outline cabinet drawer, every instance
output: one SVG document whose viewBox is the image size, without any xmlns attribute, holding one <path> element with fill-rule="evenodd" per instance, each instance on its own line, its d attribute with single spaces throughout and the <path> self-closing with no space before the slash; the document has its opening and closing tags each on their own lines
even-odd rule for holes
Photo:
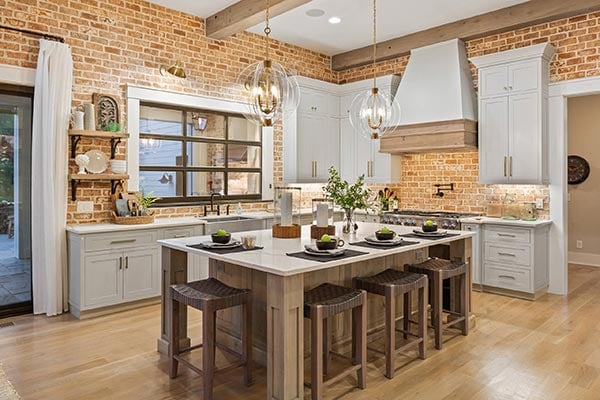
<svg viewBox="0 0 600 400">
<path fill-rule="evenodd" d="M 485 285 L 519 291 L 531 292 L 531 275 L 530 271 L 521 269 L 512 269 L 485 263 L 483 272 L 484 276 L 483 282 Z"/>
<path fill-rule="evenodd" d="M 485 243 L 485 257 L 486 261 L 491 261 L 505 264 L 529 267 L 531 264 L 531 260 L 530 247 L 526 246 L 519 247 L 517 246 L 504 246 L 500 244 L 492 243 Z"/>
<path fill-rule="evenodd" d="M 85 237 L 85 252 L 93 251 L 110 250 L 156 245 L 158 239 L 156 230 L 143 230 L 132 233 L 106 234 L 89 235 Z"/>
<path fill-rule="evenodd" d="M 531 234 L 530 230 L 510 227 L 486 226 L 485 231 L 485 241 L 503 242 L 510 243 L 525 244 L 529 244 L 531 240 Z"/>
<path fill-rule="evenodd" d="M 163 239 L 169 239 L 178 238 L 191 237 L 196 236 L 195 231 L 195 227 L 177 227 L 179 228 L 175 228 L 165 229 L 163 232 Z"/>
</svg>

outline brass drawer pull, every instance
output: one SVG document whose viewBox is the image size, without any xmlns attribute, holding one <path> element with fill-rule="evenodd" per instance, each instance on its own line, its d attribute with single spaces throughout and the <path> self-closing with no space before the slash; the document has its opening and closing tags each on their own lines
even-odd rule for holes
<svg viewBox="0 0 600 400">
<path fill-rule="evenodd" d="M 110 244 L 119 244 L 132 243 L 136 242 L 137 239 L 129 239 L 125 240 L 115 240 L 110 242 Z"/>
<path fill-rule="evenodd" d="M 177 234 L 173 236 L 175 237 L 173 238 L 184 238 L 189 236 L 186 234 Z"/>
<path fill-rule="evenodd" d="M 512 276 L 504 275 L 500 275 L 497 277 L 502 278 L 516 280 L 516 278 Z"/>
<path fill-rule="evenodd" d="M 128 269 L 128 256 L 126 256 L 125 259 L 125 268 Z"/>
<path fill-rule="evenodd" d="M 503 256 L 517 257 L 516 256 L 516 255 L 512 253 L 509 253 L 499 252 L 498 255 Z"/>
<path fill-rule="evenodd" d="M 507 158 L 508 157 L 504 156 L 504 177 L 507 177 Z"/>
<path fill-rule="evenodd" d="M 123 264 L 123 259 L 121 256 L 119 259 L 119 270 L 122 270 Z"/>
<path fill-rule="evenodd" d="M 501 237 L 505 237 L 516 238 L 516 235 L 512 234 L 508 234 L 498 233 L 496 234 Z"/>
</svg>

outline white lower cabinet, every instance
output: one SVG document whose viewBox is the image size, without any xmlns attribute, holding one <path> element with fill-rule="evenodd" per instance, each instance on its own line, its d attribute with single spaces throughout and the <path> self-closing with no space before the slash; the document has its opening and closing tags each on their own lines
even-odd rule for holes
<svg viewBox="0 0 600 400">
<path fill-rule="evenodd" d="M 85 257 L 82 274 L 83 288 L 84 297 L 82 307 L 86 308 L 91 307 L 97 307 L 114 304 L 121 302 L 123 295 L 122 253 L 104 252 L 100 253 Z M 77 284 L 73 281 L 70 285 Z"/>
<path fill-rule="evenodd" d="M 152 248 L 127 251 L 123 255 L 123 300 L 137 300 L 155 296 L 160 294 L 160 259 L 159 248 L 154 247 Z"/>
<path fill-rule="evenodd" d="M 534 227 L 520 227 L 486 224 L 482 226 L 483 240 L 479 260 L 482 264 L 482 283 L 486 291 L 496 291 L 503 294 L 509 294 L 530 299 L 536 299 L 545 293 L 549 283 L 548 262 L 548 237 L 549 225 Z"/>
</svg>

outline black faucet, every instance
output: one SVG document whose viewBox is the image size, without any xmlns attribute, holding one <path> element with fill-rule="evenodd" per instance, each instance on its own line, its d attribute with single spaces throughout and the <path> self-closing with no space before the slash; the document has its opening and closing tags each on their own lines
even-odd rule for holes
<svg viewBox="0 0 600 400">
<path fill-rule="evenodd" d="M 214 200 L 215 196 L 223 197 L 222 196 L 220 193 L 216 192 L 212 192 L 210 195 L 210 211 L 213 212 L 215 211 L 214 206 Z M 220 205 L 217 205 L 217 211 L 216 209 L 217 215 L 220 215 Z"/>
</svg>

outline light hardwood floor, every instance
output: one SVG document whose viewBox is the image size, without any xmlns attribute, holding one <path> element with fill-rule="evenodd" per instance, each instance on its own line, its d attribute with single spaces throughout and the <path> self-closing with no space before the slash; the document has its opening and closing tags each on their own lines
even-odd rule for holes
<svg viewBox="0 0 600 400">
<path fill-rule="evenodd" d="M 600 400 L 600 268 L 572 266 L 570 272 L 570 291 L 567 297 L 548 295 L 535 302 L 476 292 L 473 301 L 478 327 L 467 337 L 457 336 L 446 342 L 442 351 L 435 351 L 430 341 L 428 359 L 424 361 L 398 358 L 396 377 L 388 381 L 383 375 L 384 359 L 371 351 L 369 355 L 367 390 L 356 390 L 354 378 L 348 378 L 325 392 L 326 399 L 427 399 L 533 399 L 538 400 L 559 399 Z M 85 321 L 78 321 L 67 315 L 54 318 L 26 317 L 15 319 L 15 326 L 0 328 L 0 399 L 90 400 L 95 399 L 201 399 L 201 378 L 183 368 L 178 379 L 170 380 L 166 374 L 166 359 L 155 352 L 160 323 L 159 306 L 148 307 Z M 248 390 L 242 383 L 241 369 L 216 377 L 215 399 L 264 399 L 266 395 L 265 369 L 257 368 L 255 383 Z M 200 331 L 198 313 L 191 313 L 190 324 L 192 335 Z"/>
</svg>

